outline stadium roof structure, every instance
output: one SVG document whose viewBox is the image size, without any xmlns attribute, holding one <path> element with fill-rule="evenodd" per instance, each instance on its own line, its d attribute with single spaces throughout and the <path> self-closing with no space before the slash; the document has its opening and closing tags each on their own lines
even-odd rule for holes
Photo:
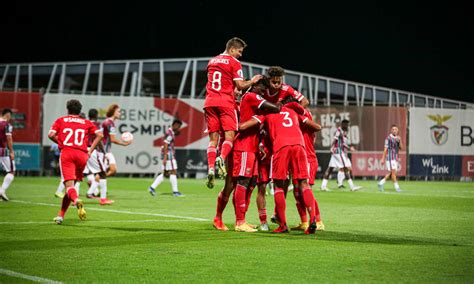
<svg viewBox="0 0 474 284">
<path fill-rule="evenodd" d="M 38 91 L 46 93 L 59 93 L 88 95 L 156 97 L 190 98 L 203 99 L 205 95 L 205 87 L 207 80 L 206 68 L 209 57 L 194 58 L 94 61 L 0 64 L 0 91 Z M 313 106 L 322 105 L 391 106 L 411 106 L 433 108 L 449 108 L 474 109 L 474 104 L 466 102 L 459 101 L 367 84 L 294 71 L 286 70 L 285 82 L 297 89 L 307 97 Z M 268 66 L 246 62 L 242 62 L 244 75 L 249 78 L 256 74 L 264 74 Z"/>
</svg>

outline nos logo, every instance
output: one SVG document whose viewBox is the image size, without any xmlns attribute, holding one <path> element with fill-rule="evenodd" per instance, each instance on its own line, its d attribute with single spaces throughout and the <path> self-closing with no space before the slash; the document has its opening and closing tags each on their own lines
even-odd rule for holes
<svg viewBox="0 0 474 284">
<path fill-rule="evenodd" d="M 448 132 L 449 128 L 442 123 L 448 120 L 453 116 L 449 115 L 442 116 L 438 114 L 439 115 L 427 115 L 429 116 L 427 117 L 437 123 L 431 127 L 430 126 L 431 134 L 431 139 L 435 145 L 439 145 L 440 146 L 446 143 L 448 139 Z"/>
</svg>

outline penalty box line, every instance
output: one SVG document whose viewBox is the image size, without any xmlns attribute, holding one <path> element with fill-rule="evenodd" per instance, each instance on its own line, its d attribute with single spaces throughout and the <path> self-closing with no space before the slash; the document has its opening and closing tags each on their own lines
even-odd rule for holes
<svg viewBox="0 0 474 284">
<path fill-rule="evenodd" d="M 92 211 L 97 211 L 115 213 L 133 215 L 149 216 L 162 217 L 166 217 L 171 218 L 188 220 L 197 221 L 206 221 L 206 222 L 210 221 L 209 219 L 199 218 L 196 217 L 182 216 L 163 214 L 155 213 L 137 212 L 122 210 L 109 209 L 99 208 L 92 208 L 88 207 L 87 210 Z M 46 206 L 59 207 L 59 204 L 55 204 L 36 202 L 17 200 L 11 200 L 8 202 L 14 202 L 33 205 Z"/>
</svg>

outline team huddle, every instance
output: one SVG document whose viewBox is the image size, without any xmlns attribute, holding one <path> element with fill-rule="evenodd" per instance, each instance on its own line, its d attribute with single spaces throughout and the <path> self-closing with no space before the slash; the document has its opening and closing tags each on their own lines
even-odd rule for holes
<svg viewBox="0 0 474 284">
<path fill-rule="evenodd" d="M 224 231 L 229 230 L 222 220 L 222 215 L 232 194 L 235 216 L 235 231 L 244 232 L 269 231 L 266 204 L 266 188 L 269 183 L 273 184 L 275 208 L 270 220 L 279 225 L 273 233 L 289 233 L 286 215 L 286 198 L 288 187 L 292 186 L 300 223 L 290 229 L 303 231 L 307 234 L 313 234 L 318 230 L 324 230 L 318 203 L 313 193 L 318 162 L 314 146 L 317 132 L 321 130 L 321 126 L 315 122 L 311 113 L 307 108 L 309 101 L 299 92 L 289 85 L 283 83 L 284 69 L 277 66 L 270 67 L 264 75 L 255 75 L 249 81 L 243 78 L 242 65 L 238 60 L 247 44 L 242 39 L 232 38 L 227 43 L 225 52 L 211 59 L 207 65 L 208 75 L 204 113 L 210 141 L 207 149 L 208 171 L 206 186 L 213 189 L 217 176 L 225 178 L 225 185 L 218 194 L 216 212 L 213 225 L 216 229 Z M 54 220 L 57 224 L 62 224 L 67 210 L 71 204 L 77 207 L 80 220 L 87 218 L 84 203 L 79 197 L 79 186 L 85 174 L 90 184 L 86 198 L 98 198 L 100 205 L 109 205 L 114 202 L 107 198 L 107 178 L 118 172 L 111 144 L 126 146 L 131 145 L 133 137 L 118 139 L 115 123 L 120 116 L 120 107 L 115 103 L 108 107 L 105 121 L 98 122 L 98 109 L 89 109 L 88 119 L 81 115 L 82 105 L 77 99 L 67 101 L 67 115 L 58 118 L 50 128 L 48 138 L 59 145 L 61 180 L 55 195 L 63 199 L 61 208 Z M 338 169 L 338 185 L 343 188 L 343 180 L 347 177 L 351 192 L 360 189 L 352 181 L 351 162 L 347 152 L 356 150 L 349 145 L 347 137 L 349 121 L 344 120 L 334 135 L 331 148 L 332 158 L 322 180 L 321 190 L 326 192 L 329 177 L 334 169 Z M 151 196 L 156 196 L 156 188 L 161 184 L 165 177 L 169 178 L 174 197 L 183 196 L 178 190 L 174 140 L 182 125 L 181 120 L 175 119 L 165 135 L 162 150 L 163 165 L 160 173 L 148 189 Z M 0 157 L 2 166 L 7 173 L 0 189 L 0 200 L 8 201 L 6 191 L 13 180 L 15 170 L 11 120 L 13 110 L 4 108 L 0 122 Z M 397 191 L 401 191 L 397 181 L 399 151 L 402 147 L 398 127 L 393 125 L 385 142 L 383 160 L 389 172 L 378 184 L 380 191 L 384 191 L 384 184 L 390 176 Z M 250 224 L 245 220 L 252 194 L 257 186 L 257 204 L 260 226 Z"/>
</svg>

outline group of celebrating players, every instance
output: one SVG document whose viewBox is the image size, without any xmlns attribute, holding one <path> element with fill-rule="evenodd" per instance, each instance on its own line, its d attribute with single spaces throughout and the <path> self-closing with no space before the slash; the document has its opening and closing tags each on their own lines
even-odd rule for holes
<svg viewBox="0 0 474 284">
<path fill-rule="evenodd" d="M 225 52 L 211 59 L 208 64 L 208 78 L 204 111 L 210 141 L 207 149 L 208 167 L 207 187 L 213 189 L 217 175 L 225 178 L 225 185 L 218 194 L 216 213 L 212 226 L 222 231 L 229 230 L 222 220 L 222 215 L 232 193 L 235 216 L 235 232 L 257 232 L 257 226 L 247 223 L 246 216 L 254 188 L 258 187 L 257 204 L 261 231 L 269 231 L 266 208 L 266 185 L 273 181 L 275 208 L 271 221 L 279 225 L 273 233 L 289 233 L 286 217 L 286 197 L 290 183 L 293 187 L 293 193 L 301 222 L 290 230 L 300 230 L 308 234 L 325 229 L 316 199 L 312 190 L 318 166 L 314 145 L 316 134 L 322 127 L 314 122 L 311 112 L 305 107 L 310 103 L 302 94 L 283 82 L 284 70 L 277 66 L 270 67 L 265 75 L 255 75 L 249 80 L 244 80 L 241 64 L 238 60 L 247 44 L 241 38 L 232 38 L 227 43 Z M 116 174 L 116 162 L 111 150 L 112 143 L 126 146 L 133 141 L 123 141 L 116 136 L 115 122 L 120 116 L 120 107 L 114 103 L 107 108 L 107 118 L 101 124 L 98 120 L 98 111 L 94 109 L 89 110 L 89 120 L 81 115 L 82 105 L 77 99 L 68 100 L 66 107 L 68 114 L 57 119 L 52 125 L 48 135 L 49 139 L 58 144 L 61 153 L 60 158 L 61 181 L 55 196 L 63 198 L 61 208 L 54 220 L 58 225 L 63 223 L 65 214 L 71 203 L 76 206 L 80 220 L 86 219 L 84 203 L 79 197 L 79 183 L 87 172 L 90 186 L 86 197 L 95 199 L 100 190 L 100 205 L 113 204 L 112 200 L 107 199 L 107 177 Z M 335 133 L 331 149 L 332 158 L 322 180 L 321 191 L 327 190 L 328 179 L 333 169 L 339 168 L 338 185 L 342 186 L 342 179 L 347 178 L 352 192 L 360 188 L 353 184 L 351 176 L 351 164 L 346 152 L 352 149 L 347 144 L 347 133 L 349 122 L 345 120 Z M 0 189 L 0 198 L 8 202 L 5 192 L 13 179 L 14 168 L 14 158 L 10 109 L 4 109 L 0 121 L 0 155 L 3 168 L 8 172 Z M 177 180 L 174 138 L 183 123 L 176 119 L 166 133 L 164 146 L 162 150 L 163 164 L 162 172 L 148 189 L 154 197 L 156 188 L 165 176 L 170 178 L 174 196 L 183 196 L 177 189 Z M 397 126 L 393 125 L 386 140 L 383 158 L 390 172 L 377 184 L 382 192 L 386 180 L 391 176 L 396 190 L 400 191 L 396 178 L 398 167 L 398 153 L 402 146 Z"/>
</svg>

